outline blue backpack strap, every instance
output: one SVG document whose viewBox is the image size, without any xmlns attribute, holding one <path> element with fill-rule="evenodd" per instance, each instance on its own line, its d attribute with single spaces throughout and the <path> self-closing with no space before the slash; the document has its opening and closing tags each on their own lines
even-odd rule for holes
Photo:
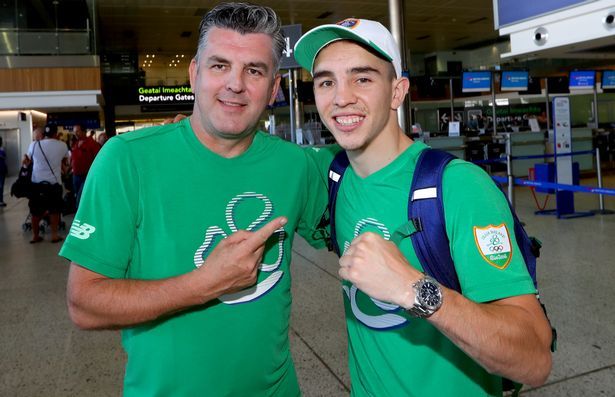
<svg viewBox="0 0 615 397">
<path fill-rule="evenodd" d="M 537 276 L 536 271 L 536 261 L 540 254 L 541 243 L 535 237 L 529 237 L 517 215 L 507 198 L 506 200 L 509 205 L 514 221 L 514 230 L 517 243 L 525 262 L 528 271 L 531 277 L 538 294 Z"/>
<path fill-rule="evenodd" d="M 335 214 L 337 194 L 345 172 L 349 165 L 349 160 L 346 152 L 343 150 L 336 154 L 330 166 L 328 175 L 329 197 L 328 201 L 329 209 L 330 235 L 330 240 L 329 249 L 335 252 L 338 256 L 342 256 L 337 241 L 335 222 Z"/>
<path fill-rule="evenodd" d="M 433 149 L 425 149 L 419 156 L 413 177 L 408 204 L 408 216 L 418 231 L 410 236 L 416 254 L 425 272 L 447 287 L 461 292 L 460 286 L 453 260 L 450 253 L 449 240 L 446 231 L 443 201 L 442 179 L 444 170 L 447 164 L 456 157 L 446 152 Z"/>
</svg>

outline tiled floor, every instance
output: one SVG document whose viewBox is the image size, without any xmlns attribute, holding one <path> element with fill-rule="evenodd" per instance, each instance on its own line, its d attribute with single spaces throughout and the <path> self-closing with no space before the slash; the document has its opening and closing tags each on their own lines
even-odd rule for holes
<svg viewBox="0 0 615 397">
<path fill-rule="evenodd" d="M 7 198 L 8 207 L 0 210 L 0 356 L 0 396 L 116 396 L 120 394 L 125 359 L 117 332 L 86 332 L 75 329 L 69 321 L 65 307 L 65 285 L 68 267 L 66 262 L 55 255 L 60 247 L 47 241 L 33 246 L 27 243 L 31 236 L 20 229 L 27 212 L 26 201 Z M 534 216 L 535 205 L 527 189 L 519 188 L 517 192 L 517 211 L 531 234 L 539 237 L 545 243 L 539 263 L 539 278 L 543 300 L 559 332 L 559 348 L 554 357 L 554 367 L 547 384 L 537 389 L 524 391 L 524 396 L 615 396 L 615 290 L 612 286 L 615 279 L 615 215 L 603 215 L 561 221 L 552 216 Z M 300 381 L 305 396 L 347 396 L 349 392 L 349 377 L 346 365 L 346 338 L 342 310 L 342 294 L 338 279 L 336 258 L 332 254 L 311 249 L 300 239 L 294 246 L 293 273 L 293 290 L 294 298 L 290 338 Z M 576 194 L 576 207 L 580 212 L 598 208 L 598 196 Z M 615 197 L 606 197 L 606 208 L 615 209 Z M 605 187 L 615 187 L 615 176 L 605 179 Z M 596 185 L 595 180 L 583 180 L 583 185 Z"/>
</svg>

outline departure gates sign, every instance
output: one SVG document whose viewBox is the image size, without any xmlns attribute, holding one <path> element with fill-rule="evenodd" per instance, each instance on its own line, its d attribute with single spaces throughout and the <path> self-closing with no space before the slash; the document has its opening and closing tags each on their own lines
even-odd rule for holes
<svg viewBox="0 0 615 397">
<path fill-rule="evenodd" d="M 153 86 L 149 87 L 138 87 L 138 103 L 142 105 L 163 104 L 189 104 L 194 102 L 194 94 L 193 94 L 190 86 Z"/>
</svg>

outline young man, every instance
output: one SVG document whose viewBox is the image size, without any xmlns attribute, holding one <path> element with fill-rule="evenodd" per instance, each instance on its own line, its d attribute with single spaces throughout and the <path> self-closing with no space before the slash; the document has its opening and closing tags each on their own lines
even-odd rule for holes
<svg viewBox="0 0 615 397">
<path fill-rule="evenodd" d="M 238 3 L 216 5 L 201 21 L 198 50 L 188 69 L 195 100 L 192 116 L 176 123 L 141 130 L 110 139 L 95 161 L 85 185 L 82 202 L 61 254 L 72 261 L 68 284 L 68 299 L 71 318 L 82 329 L 122 328 L 123 345 L 128 355 L 124 392 L 126 396 L 298 396 L 299 388 L 289 349 L 290 280 L 289 267 L 292 241 L 296 230 L 316 247 L 325 245 L 312 236 L 326 208 L 326 187 L 309 152 L 256 129 L 260 115 L 274 99 L 281 78 L 277 72 L 284 45 L 279 19 L 270 8 Z"/>
<path fill-rule="evenodd" d="M 447 289 L 424 275 L 409 238 L 402 240 L 399 247 L 388 240 L 397 229 L 408 222 L 407 209 L 409 190 L 418 155 L 428 146 L 411 140 L 398 125 L 396 112 L 408 92 L 409 80 L 401 75 L 401 62 L 396 43 L 388 31 L 379 23 L 367 20 L 347 19 L 337 24 L 318 27 L 305 34 L 295 46 L 296 60 L 313 74 L 316 104 L 322 120 L 348 155 L 350 163 L 338 192 L 336 218 L 337 244 L 345 251 L 340 260 L 339 274 L 343 280 L 347 320 L 352 396 L 496 396 L 502 394 L 500 375 L 535 386 L 545 381 L 551 369 L 550 327 L 535 296 L 535 289 L 515 241 L 512 217 L 504 197 L 481 169 L 458 159 L 446 167 L 443 184 L 446 225 L 451 251 L 464 294 Z M 505 232 L 511 262 L 498 267 L 481 255 L 481 248 L 475 240 L 476 234 L 497 229 Z M 427 287 L 430 308 L 415 297 L 421 286 Z"/>
</svg>

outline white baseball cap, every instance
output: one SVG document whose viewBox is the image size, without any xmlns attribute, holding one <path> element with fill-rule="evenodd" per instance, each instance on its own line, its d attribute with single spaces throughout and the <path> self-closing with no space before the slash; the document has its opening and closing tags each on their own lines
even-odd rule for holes
<svg viewBox="0 0 615 397">
<path fill-rule="evenodd" d="M 372 48 L 385 59 L 392 63 L 396 72 L 397 78 L 401 78 L 401 58 L 398 46 L 395 40 L 387 28 L 378 22 L 371 20 L 350 18 L 341 21 L 335 24 L 327 24 L 319 26 L 305 33 L 296 43 L 294 49 L 295 58 L 299 64 L 313 74 L 313 67 L 315 59 L 320 51 L 326 46 L 334 41 L 343 40 L 349 40 L 364 44 Z"/>
</svg>

